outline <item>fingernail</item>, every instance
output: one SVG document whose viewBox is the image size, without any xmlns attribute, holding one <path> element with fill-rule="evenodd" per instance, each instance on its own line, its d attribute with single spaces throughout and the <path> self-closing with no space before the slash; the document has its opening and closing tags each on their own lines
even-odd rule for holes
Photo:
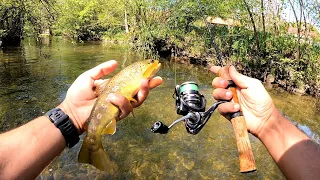
<svg viewBox="0 0 320 180">
<path fill-rule="evenodd" d="M 225 83 L 225 80 L 221 80 L 218 82 L 222 85 L 226 84 Z"/>
<path fill-rule="evenodd" d="M 114 99 L 115 97 L 115 95 L 111 93 L 109 94 L 108 95 L 107 100 Z"/>
<path fill-rule="evenodd" d="M 234 104 L 234 110 L 240 110 L 240 105 L 238 104 Z"/>
<path fill-rule="evenodd" d="M 123 118 L 124 114 L 121 112 L 120 116 L 119 114 L 119 119 L 121 120 Z"/>
<path fill-rule="evenodd" d="M 232 92 L 228 91 L 227 90 L 226 95 L 227 97 L 231 97 L 232 96 Z"/>
</svg>

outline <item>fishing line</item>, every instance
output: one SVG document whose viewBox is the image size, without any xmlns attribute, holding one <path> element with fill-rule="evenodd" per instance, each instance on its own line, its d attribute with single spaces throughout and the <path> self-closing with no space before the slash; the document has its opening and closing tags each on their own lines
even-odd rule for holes
<svg viewBox="0 0 320 180">
<path fill-rule="evenodd" d="M 208 23 L 205 18 L 204 11 L 203 13 L 202 7 L 199 1 L 200 0 L 196 0 L 197 3 L 200 11 L 202 15 L 204 21 L 209 32 L 209 33 L 211 40 L 213 46 L 214 46 L 218 62 L 217 60 L 217 64 L 222 67 L 223 65 L 222 59 L 220 53 L 219 47 L 217 45 L 215 41 L 211 30 Z"/>
<path fill-rule="evenodd" d="M 177 77 L 176 74 L 176 58 L 177 56 L 176 49 L 175 47 L 175 51 L 174 54 L 175 52 L 174 58 L 175 64 L 174 62 L 174 66 L 175 80 L 175 87 L 177 84 L 176 80 L 177 82 L 176 77 Z"/>
<path fill-rule="evenodd" d="M 213 34 L 210 27 L 209 26 L 208 22 L 206 20 L 205 15 L 202 9 L 202 7 L 199 1 L 200 0 L 196 0 L 200 12 L 206 25 L 207 30 L 208 29 L 211 40 L 211 42 L 215 50 L 217 59 L 217 65 L 221 66 L 222 68 L 223 64 L 223 63 L 219 48 L 214 39 Z M 177 85 L 176 80 L 176 52 L 175 53 L 175 64 L 174 68 L 175 72 L 175 85 Z M 176 48 L 174 49 L 176 50 Z"/>
</svg>

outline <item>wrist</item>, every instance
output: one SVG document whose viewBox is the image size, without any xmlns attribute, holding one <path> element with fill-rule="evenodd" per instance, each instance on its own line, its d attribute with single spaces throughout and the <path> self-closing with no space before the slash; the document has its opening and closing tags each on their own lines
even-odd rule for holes
<svg viewBox="0 0 320 180">
<path fill-rule="evenodd" d="M 278 162 L 282 155 L 289 149 L 294 145 L 301 141 L 306 140 L 310 139 L 309 138 L 297 128 L 285 117 L 275 108 L 274 107 L 274 111 L 273 111 L 271 116 L 266 123 L 263 129 L 259 135 L 258 137 L 266 147 L 269 152 L 272 156 L 275 161 Z"/>
<path fill-rule="evenodd" d="M 267 138 L 271 136 L 270 135 L 278 134 L 280 132 L 281 128 L 281 124 L 283 120 L 282 117 L 284 118 L 280 113 L 274 106 L 270 116 L 267 120 L 264 121 L 263 125 L 260 130 L 258 134 L 257 132 L 257 138 L 258 138 L 262 141 Z"/>
<path fill-rule="evenodd" d="M 69 116 L 69 120 L 73 123 L 74 126 L 77 130 L 79 134 L 79 135 L 83 133 L 82 127 L 78 122 L 76 117 L 73 112 L 69 106 L 67 102 L 63 101 L 59 106 L 56 107 L 59 108 L 63 111 L 63 112 Z"/>
<path fill-rule="evenodd" d="M 72 148 L 73 146 L 79 142 L 79 134 L 73 123 L 70 119 L 68 115 L 63 112 L 60 108 L 56 108 L 49 110 L 46 114 L 46 116 L 61 132 L 66 142 L 66 144 L 68 148 Z"/>
</svg>

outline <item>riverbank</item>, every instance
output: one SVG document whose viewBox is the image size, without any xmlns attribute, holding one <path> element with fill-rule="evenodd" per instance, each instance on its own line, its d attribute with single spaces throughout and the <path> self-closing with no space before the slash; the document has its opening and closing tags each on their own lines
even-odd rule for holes
<svg viewBox="0 0 320 180">
<path fill-rule="evenodd" d="M 270 54 L 269 56 L 262 57 L 256 54 L 247 54 L 246 59 L 242 59 L 234 55 L 228 55 L 222 47 L 221 53 L 224 65 L 233 64 L 239 72 L 248 76 L 258 79 L 269 89 L 273 88 L 278 89 L 281 91 L 287 91 L 297 95 L 310 95 L 316 97 L 320 97 L 320 71 L 316 68 L 320 66 L 319 61 L 309 61 L 308 64 L 304 61 L 295 59 L 295 55 L 289 56 L 286 58 L 282 58 Z M 177 45 L 169 41 L 159 40 L 154 43 L 154 53 L 161 57 L 168 58 L 166 59 L 175 58 L 176 63 L 186 64 L 190 64 L 204 66 L 211 64 L 217 64 L 217 57 L 214 49 L 205 49 L 202 45 L 196 48 L 191 46 L 187 43 L 179 48 Z M 113 39 L 103 39 L 103 43 L 110 43 L 123 44 L 129 46 L 134 50 L 140 49 L 134 42 L 129 42 L 124 39 L 111 38 Z M 300 64 L 302 64 L 300 68 Z"/>
<path fill-rule="evenodd" d="M 211 42 L 199 36 L 199 32 L 192 32 L 188 34 L 177 36 L 167 36 L 164 38 L 151 37 L 144 41 L 139 35 L 132 35 L 126 34 L 114 36 L 103 37 L 104 41 L 108 43 L 120 43 L 130 46 L 134 51 L 146 52 L 151 57 L 157 56 L 170 58 L 175 57 L 178 62 L 202 65 L 213 64 L 217 64 L 216 48 L 220 51 L 222 59 L 224 65 L 233 64 L 239 72 L 246 75 L 260 80 L 268 87 L 282 88 L 287 91 L 300 95 L 308 95 L 320 97 L 320 48 L 313 43 L 302 43 L 298 45 L 294 36 L 289 36 L 285 34 L 276 36 L 268 34 L 265 40 L 267 42 L 261 50 L 257 50 L 254 43 L 248 40 L 246 36 L 241 37 L 232 35 L 249 34 L 248 32 L 242 32 L 246 29 L 227 29 L 223 27 L 216 27 L 215 29 L 218 34 L 215 35 L 216 39 L 217 47 L 213 49 Z M 224 38 L 220 38 L 221 34 L 228 34 Z"/>
</svg>

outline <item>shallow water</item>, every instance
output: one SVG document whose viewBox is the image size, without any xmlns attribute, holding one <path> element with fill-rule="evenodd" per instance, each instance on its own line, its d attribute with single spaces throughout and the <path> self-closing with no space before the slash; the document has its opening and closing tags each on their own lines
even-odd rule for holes
<svg viewBox="0 0 320 180">
<path fill-rule="evenodd" d="M 206 96 L 208 106 L 213 103 L 211 95 L 212 91 L 211 82 L 215 76 L 203 67 L 177 64 L 172 60 L 161 60 L 162 68 L 158 74 L 163 78 L 164 82 L 160 87 L 153 89 L 145 103 L 134 111 L 135 116 L 130 115 L 124 120 L 117 123 L 117 132 L 112 136 L 104 136 L 103 145 L 110 157 L 118 166 L 118 172 L 113 175 L 98 170 L 91 166 L 77 163 L 77 155 L 81 142 L 71 149 L 67 149 L 48 166 L 37 179 L 176 179 L 285 179 L 263 145 L 258 139 L 250 135 L 250 139 L 257 166 L 257 171 L 245 174 L 239 173 L 239 164 L 237 148 L 231 124 L 216 112 L 212 116 L 210 120 L 198 135 L 191 135 L 186 132 L 183 122 L 177 125 L 166 135 L 154 134 L 149 129 L 155 121 L 160 120 L 168 125 L 180 117 L 175 111 L 174 100 L 172 96 L 175 85 L 192 80 L 199 84 L 200 92 Z M 0 133 L 23 124 L 57 106 L 64 98 L 67 90 L 79 74 L 101 63 L 111 59 L 117 60 L 119 64 L 117 71 L 133 62 L 143 58 L 119 46 L 99 43 L 74 44 L 63 39 L 56 38 L 51 40 L 45 39 L 40 44 L 31 39 L 25 39 L 22 48 L 0 49 Z M 319 144 L 320 101 L 307 96 L 298 96 L 276 90 L 269 90 L 271 95 L 277 107 L 299 128 Z"/>
</svg>

